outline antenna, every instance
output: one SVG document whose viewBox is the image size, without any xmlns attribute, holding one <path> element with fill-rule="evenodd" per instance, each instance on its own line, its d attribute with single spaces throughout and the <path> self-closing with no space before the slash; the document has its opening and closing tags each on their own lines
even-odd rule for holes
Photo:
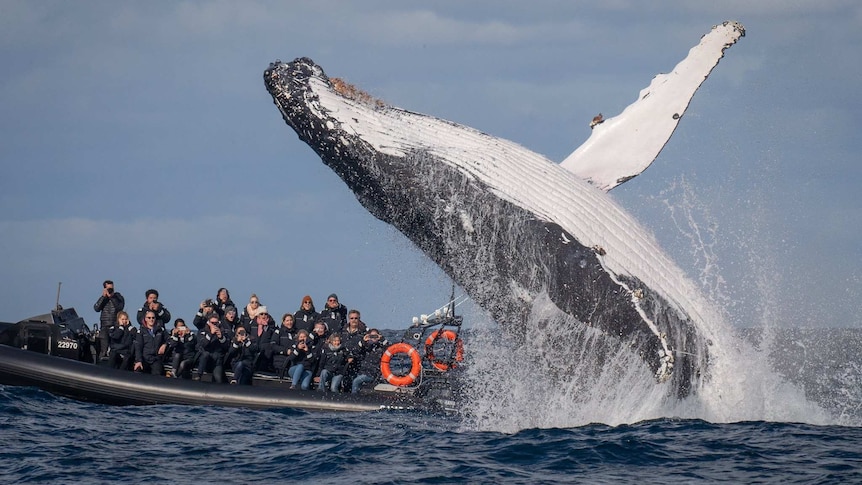
<svg viewBox="0 0 862 485">
<path fill-rule="evenodd" d="M 453 281 L 452 286 L 452 288 L 450 300 L 450 310 L 449 315 L 450 317 L 454 317 L 455 313 L 455 284 Z"/>
<path fill-rule="evenodd" d="M 57 311 L 63 310 L 59 303 L 60 299 L 60 291 L 62 283 L 63 282 L 58 282 L 58 286 L 57 293 L 55 309 Z"/>
</svg>

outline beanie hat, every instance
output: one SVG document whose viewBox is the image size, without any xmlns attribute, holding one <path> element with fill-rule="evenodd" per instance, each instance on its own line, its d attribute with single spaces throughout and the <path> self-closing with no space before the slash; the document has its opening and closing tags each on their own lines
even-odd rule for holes
<svg viewBox="0 0 862 485">
<path fill-rule="evenodd" d="M 333 299 L 338 300 L 338 298 L 337 294 L 333 293 L 329 295 L 328 299 Z"/>
</svg>

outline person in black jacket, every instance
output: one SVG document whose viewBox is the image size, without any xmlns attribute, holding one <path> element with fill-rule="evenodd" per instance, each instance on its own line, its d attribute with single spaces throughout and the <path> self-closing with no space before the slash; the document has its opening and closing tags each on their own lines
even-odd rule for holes
<svg viewBox="0 0 862 485">
<path fill-rule="evenodd" d="M 137 334 L 137 329 L 131 326 L 129 315 L 124 311 L 117 312 L 117 323 L 108 329 L 109 337 L 109 365 L 115 369 L 131 370 L 131 366 L 134 358 L 134 344 Z"/>
<path fill-rule="evenodd" d="M 163 357 L 166 350 L 166 346 L 163 329 L 157 326 L 156 321 L 156 312 L 149 310 L 144 313 L 144 323 L 140 332 L 135 341 L 135 358 L 134 371 L 148 371 L 155 375 L 164 375 Z"/>
<path fill-rule="evenodd" d="M 270 351 L 272 355 L 272 362 L 274 370 L 283 376 L 288 366 L 291 355 L 291 349 L 294 348 L 297 330 L 294 325 L 294 318 L 292 314 L 287 313 L 282 316 L 282 325 L 274 330 L 270 346 Z"/>
<path fill-rule="evenodd" d="M 209 314 L 215 312 L 216 304 L 212 299 L 206 299 L 201 302 L 198 310 L 193 320 L 193 324 L 199 331 L 204 329 L 207 324 L 206 324 Z"/>
<path fill-rule="evenodd" d="M 232 362 L 233 377 L 230 384 L 251 385 L 255 362 L 258 355 L 258 351 L 257 344 L 248 338 L 247 331 L 242 327 L 237 330 L 237 332 L 231 344 L 228 354 L 228 360 Z"/>
<path fill-rule="evenodd" d="M 365 335 L 356 348 L 352 352 L 357 371 L 357 375 L 353 378 L 351 386 L 351 392 L 355 394 L 360 392 L 363 385 L 376 382 L 381 376 L 380 362 L 385 351 L 389 346 L 389 342 L 382 336 L 378 330 L 372 328 Z"/>
<path fill-rule="evenodd" d="M 272 354 L 271 345 L 275 328 L 275 323 L 265 306 L 260 306 L 255 320 L 247 329 L 249 339 L 259 351 L 260 355 L 258 356 L 254 370 L 262 370 L 267 371 L 272 369 Z"/>
<path fill-rule="evenodd" d="M 339 392 L 348 361 L 348 354 L 345 348 L 341 344 L 341 338 L 339 334 L 331 334 L 326 343 L 318 347 L 318 360 L 315 375 L 315 381 L 318 382 L 318 391 L 325 391 L 330 390 L 333 392 Z"/>
<path fill-rule="evenodd" d="M 219 317 L 217 313 L 213 312 L 207 316 L 207 325 L 198 333 L 198 351 L 197 378 L 200 379 L 204 372 L 211 371 L 215 382 L 224 382 L 225 378 L 224 370 L 225 356 L 230 340 L 221 327 Z"/>
<path fill-rule="evenodd" d="M 150 289 L 145 292 L 146 300 L 137 313 L 137 320 L 140 326 L 144 324 L 143 320 L 147 311 L 153 311 L 156 316 L 155 328 L 163 330 L 165 326 L 171 321 L 171 314 L 158 300 L 159 294 L 157 290 L 153 289 Z"/>
<path fill-rule="evenodd" d="M 311 332 L 315 323 L 317 322 L 319 315 L 316 311 L 312 300 L 310 296 L 307 295 L 303 297 L 300 308 L 297 312 L 294 313 L 294 319 L 297 330 L 306 330 L 307 332 Z"/>
<path fill-rule="evenodd" d="M 233 306 L 227 306 L 225 309 L 225 313 L 222 322 L 222 328 L 230 331 L 231 335 L 235 335 L 240 328 L 244 328 L 237 313 L 237 309 Z M 248 331 L 248 328 L 245 329 Z"/>
<path fill-rule="evenodd" d="M 337 295 L 333 293 L 328 298 L 323 310 L 319 313 L 319 320 L 323 320 L 327 327 L 329 333 L 341 333 L 342 329 L 345 325 L 347 320 L 347 308 L 339 302 Z"/>
<path fill-rule="evenodd" d="M 99 348 L 99 360 L 103 360 L 107 359 L 107 354 L 110 343 L 108 334 L 109 328 L 116 324 L 118 313 L 124 309 L 124 297 L 120 293 L 115 291 L 113 281 L 109 280 L 104 280 L 102 294 L 94 305 L 94 310 L 100 313 Z"/>
<path fill-rule="evenodd" d="M 291 389 L 301 388 L 303 390 L 308 390 L 310 386 L 313 374 L 317 361 L 317 353 L 312 341 L 309 337 L 308 331 L 302 330 L 298 330 L 296 337 L 296 342 L 290 356 L 288 374 L 291 379 Z"/>
<path fill-rule="evenodd" d="M 217 297 L 215 301 L 216 306 L 215 311 L 219 313 L 220 317 L 224 318 L 225 313 L 228 306 L 236 307 L 236 306 L 230 297 L 229 291 L 225 288 L 220 288 L 217 292 Z"/>
<path fill-rule="evenodd" d="M 194 365 L 194 361 L 197 350 L 197 340 L 194 333 L 192 333 L 183 320 L 178 318 L 174 323 L 174 328 L 167 343 L 171 353 L 172 377 L 176 378 L 180 377 L 187 378 L 191 378 L 191 371 Z"/>
</svg>

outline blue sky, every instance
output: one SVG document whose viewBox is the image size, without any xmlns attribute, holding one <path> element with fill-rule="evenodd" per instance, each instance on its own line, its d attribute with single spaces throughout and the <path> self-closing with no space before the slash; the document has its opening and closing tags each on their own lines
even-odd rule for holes
<svg viewBox="0 0 862 485">
<path fill-rule="evenodd" d="M 310 56 L 331 76 L 339 77 L 394 105 L 462 123 L 521 144 L 558 162 L 589 137 L 588 123 L 596 113 L 618 114 L 656 74 L 672 69 L 714 24 L 730 19 L 744 23 L 748 34 L 728 53 L 696 95 L 677 131 L 651 169 L 610 193 L 652 230 L 669 254 L 724 307 L 734 325 L 862 326 L 862 211 L 860 154 L 862 7 L 857 1 L 747 1 L 703 2 L 571 1 L 382 2 L 126 2 L 0 1 L 0 292 L 3 304 L 0 320 L 14 321 L 53 307 L 57 283 L 63 281 L 61 304 L 76 307 L 89 323 L 98 319 L 92 308 L 105 278 L 113 279 L 133 310 L 143 302 L 145 289 L 156 288 L 173 315 L 190 318 L 200 301 L 225 285 L 240 305 L 255 291 L 275 315 L 296 310 L 303 295 L 311 294 L 319 308 L 332 291 L 374 326 L 399 329 L 415 314 L 430 312 L 449 297 L 450 281 L 405 238 L 364 211 L 344 185 L 282 121 L 263 85 L 262 72 L 272 60 Z"/>
</svg>

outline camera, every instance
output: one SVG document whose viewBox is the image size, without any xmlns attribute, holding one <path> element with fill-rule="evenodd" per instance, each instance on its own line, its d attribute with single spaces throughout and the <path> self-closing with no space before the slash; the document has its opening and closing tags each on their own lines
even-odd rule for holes
<svg viewBox="0 0 862 485">
<path fill-rule="evenodd" d="M 111 295 L 114 293 L 114 288 L 110 287 L 112 288 L 107 288 L 107 292 L 110 296 Z"/>
</svg>

